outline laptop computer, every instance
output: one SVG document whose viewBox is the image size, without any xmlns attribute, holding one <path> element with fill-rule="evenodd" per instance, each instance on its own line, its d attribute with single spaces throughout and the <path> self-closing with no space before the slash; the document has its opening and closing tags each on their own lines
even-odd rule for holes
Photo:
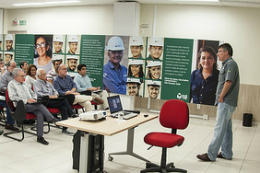
<svg viewBox="0 0 260 173">
<path fill-rule="evenodd" d="M 126 120 L 137 116 L 139 114 L 131 111 L 123 110 L 122 104 L 120 99 L 119 95 L 117 95 L 115 96 L 107 97 L 108 102 L 110 110 L 111 116 L 114 117 L 118 117 L 118 114 L 121 113 L 123 114 L 123 119 Z"/>
</svg>

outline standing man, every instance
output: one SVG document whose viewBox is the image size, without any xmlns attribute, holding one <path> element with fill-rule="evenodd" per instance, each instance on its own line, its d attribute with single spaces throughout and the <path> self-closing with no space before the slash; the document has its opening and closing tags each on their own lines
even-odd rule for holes
<svg viewBox="0 0 260 173">
<path fill-rule="evenodd" d="M 54 43 L 54 53 L 59 54 L 64 52 L 62 52 L 63 40 L 63 36 L 61 35 L 54 35 L 53 39 Z"/>
<path fill-rule="evenodd" d="M 216 160 L 216 158 L 221 158 L 231 160 L 233 155 L 232 148 L 233 137 L 232 130 L 232 115 L 237 105 L 239 90 L 240 81 L 238 65 L 232 58 L 233 52 L 231 45 L 227 43 L 223 43 L 225 44 L 220 45 L 218 49 L 218 54 L 219 59 L 222 63 L 222 67 L 220 70 L 217 89 L 216 96 L 216 100 L 215 104 L 218 104 L 216 120 L 214 130 L 214 135 L 212 140 L 208 148 L 208 152 L 204 154 L 198 155 L 197 156 L 200 160 L 205 161 L 212 161 L 212 162 Z M 220 146 L 222 151 L 219 153 Z"/>
<path fill-rule="evenodd" d="M 68 119 L 68 116 L 73 116 L 74 114 L 70 105 L 67 99 L 58 99 L 58 93 L 54 88 L 52 84 L 47 81 L 46 80 L 46 74 L 45 70 L 40 68 L 40 69 L 37 70 L 36 75 L 37 73 L 37 78 L 33 85 L 34 90 L 37 95 L 37 97 L 49 96 L 49 100 L 47 105 L 45 106 L 48 108 L 58 108 L 61 112 L 62 120 L 64 120 Z M 62 128 L 62 133 L 69 134 L 73 134 L 73 133 L 68 131 L 66 126 Z"/>
<path fill-rule="evenodd" d="M 150 60 L 160 60 L 161 54 L 162 56 L 163 48 L 163 38 L 152 37 L 150 40 L 148 51 L 150 52 L 150 54 L 147 59 Z"/>
<path fill-rule="evenodd" d="M 79 40 L 77 35 L 70 35 L 68 39 L 69 47 L 68 55 L 69 54 L 76 54 L 78 44 Z"/>
<path fill-rule="evenodd" d="M 140 96 L 139 93 L 141 84 L 140 79 L 130 78 L 128 78 L 127 81 L 127 89 L 128 95 L 133 96 Z"/>
<path fill-rule="evenodd" d="M 47 75 L 47 81 L 51 83 L 52 85 L 54 80 L 57 76 L 58 74 L 58 67 L 61 63 L 62 65 L 63 57 L 62 55 L 57 55 L 52 58 L 53 69 L 48 72 Z"/>
<path fill-rule="evenodd" d="M 141 59 L 143 58 L 141 52 L 142 54 L 143 48 L 143 38 L 141 37 L 137 37 L 137 36 L 135 37 L 131 37 L 130 40 L 130 46 L 131 52 L 133 56 L 134 57 L 130 57 L 133 58 Z"/>
<path fill-rule="evenodd" d="M 28 67 L 28 65 L 26 61 L 21 61 L 19 64 L 20 67 L 25 73 Z"/>
<path fill-rule="evenodd" d="M 127 68 L 119 63 L 122 61 L 124 46 L 123 41 L 120 37 L 116 36 L 114 36 L 109 39 L 107 47 L 109 60 L 107 64 L 104 65 L 103 72 L 103 89 L 108 91 L 109 92 L 121 94 L 126 94 L 127 73 Z"/>
<path fill-rule="evenodd" d="M 25 75 L 21 68 L 17 68 L 13 70 L 14 81 L 13 79 L 8 85 L 8 92 L 10 99 L 10 100 L 17 101 L 21 100 L 24 102 L 25 106 L 26 112 L 29 112 L 35 114 L 37 121 L 37 142 L 41 143 L 42 144 L 46 145 L 50 144 L 43 138 L 43 129 L 44 117 L 50 123 L 55 123 L 59 120 L 53 117 L 53 116 L 47 109 L 43 104 L 36 104 L 36 95 L 32 90 L 28 88 L 24 82 L 25 78 Z"/>
<path fill-rule="evenodd" d="M 77 91 L 77 87 L 75 83 L 69 75 L 67 75 L 67 66 L 63 64 L 58 67 L 58 75 L 54 81 L 53 86 L 54 84 L 54 88 L 58 91 L 59 95 L 65 95 L 65 96 L 73 94 L 75 97 L 73 104 L 77 104 L 77 103 L 84 107 L 86 112 L 93 110 L 90 102 L 92 100 L 100 104 L 103 104 L 103 100 L 97 97 L 93 96 L 79 95 L 81 94 L 75 91 Z"/>
<path fill-rule="evenodd" d="M 12 48 L 13 40 L 13 35 L 11 34 L 7 34 L 5 38 L 6 44 L 6 50 L 9 51 L 13 51 L 13 46 Z"/>
<path fill-rule="evenodd" d="M 75 82 L 77 87 L 77 91 L 80 93 L 85 91 L 88 90 L 92 91 L 92 95 L 98 97 L 99 97 L 105 102 L 101 105 L 101 109 L 105 110 L 109 108 L 107 100 L 108 94 L 106 90 L 100 91 L 100 87 L 93 87 L 91 83 L 90 79 L 87 74 L 86 76 L 87 70 L 86 66 L 85 64 L 81 64 L 77 66 L 78 74 L 75 76 L 74 81 Z"/>
</svg>

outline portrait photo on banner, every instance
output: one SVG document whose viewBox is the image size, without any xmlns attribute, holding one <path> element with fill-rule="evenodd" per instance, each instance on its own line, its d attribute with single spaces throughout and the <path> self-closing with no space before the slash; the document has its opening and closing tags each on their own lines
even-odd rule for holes
<svg viewBox="0 0 260 173">
<path fill-rule="evenodd" d="M 53 35 L 35 35 L 34 52 L 34 65 L 38 68 L 43 68 L 46 72 L 47 74 L 52 68 L 52 59 Z"/>
<path fill-rule="evenodd" d="M 197 43 L 197 49 L 193 50 L 196 51 L 197 56 L 193 56 L 193 63 L 190 83 L 190 102 L 193 103 L 197 104 L 214 105 L 216 97 L 216 90 L 218 82 L 219 68 L 217 55 L 218 47 L 220 43 L 220 41 L 208 40 L 198 40 Z"/>
<path fill-rule="evenodd" d="M 129 36 L 106 36 L 105 41 L 104 65 L 103 70 L 103 89 L 107 90 L 108 92 L 120 94 L 126 94 L 127 82 L 127 74 L 128 58 Z"/>
</svg>

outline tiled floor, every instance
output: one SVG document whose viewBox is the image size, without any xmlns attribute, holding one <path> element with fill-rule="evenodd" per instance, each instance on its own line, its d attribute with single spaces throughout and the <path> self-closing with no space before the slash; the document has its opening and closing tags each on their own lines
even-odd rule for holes
<svg viewBox="0 0 260 173">
<path fill-rule="evenodd" d="M 242 126 L 242 122 L 237 120 L 233 120 L 234 142 L 233 146 L 234 157 L 232 161 L 220 159 L 213 163 L 209 162 L 201 162 L 196 157 L 197 154 L 205 153 L 213 135 L 214 119 L 206 120 L 191 118 L 190 123 L 187 129 L 178 132 L 186 138 L 182 146 L 169 149 L 167 161 L 173 161 L 177 167 L 185 169 L 190 173 L 259 173 L 260 163 L 260 131 L 259 124 L 255 123 L 253 127 L 246 127 Z M 37 143 L 35 136 L 26 134 L 25 138 L 22 142 L 18 142 L 0 135 L 0 173 L 76 173 L 77 171 L 72 169 L 72 137 L 61 133 L 61 129 L 51 128 L 51 132 L 43 137 L 51 144 L 47 146 Z M 108 153 L 125 150 L 127 132 L 124 132 L 110 137 L 105 136 L 105 154 L 104 167 L 107 172 L 112 173 L 137 173 L 146 167 L 144 162 L 130 156 L 114 156 L 114 161 L 108 161 Z M 147 151 L 148 146 L 143 141 L 144 135 L 151 131 L 169 131 L 161 126 L 156 118 L 155 120 L 141 125 L 135 129 L 134 153 L 135 152 L 153 162 L 159 163 L 161 148 L 153 147 Z M 76 131 L 72 129 L 70 131 Z"/>
</svg>

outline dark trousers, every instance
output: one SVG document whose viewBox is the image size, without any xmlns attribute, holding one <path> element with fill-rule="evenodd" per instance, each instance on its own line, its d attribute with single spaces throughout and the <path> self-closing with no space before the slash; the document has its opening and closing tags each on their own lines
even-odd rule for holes
<svg viewBox="0 0 260 173">
<path fill-rule="evenodd" d="M 46 107 L 51 108 L 56 108 L 60 110 L 61 112 L 62 120 L 65 120 L 69 118 L 67 117 L 73 115 L 73 112 L 71 107 L 67 99 L 50 99 L 47 105 L 46 106 Z M 67 129 L 67 127 L 63 127 L 63 129 Z"/>
</svg>

